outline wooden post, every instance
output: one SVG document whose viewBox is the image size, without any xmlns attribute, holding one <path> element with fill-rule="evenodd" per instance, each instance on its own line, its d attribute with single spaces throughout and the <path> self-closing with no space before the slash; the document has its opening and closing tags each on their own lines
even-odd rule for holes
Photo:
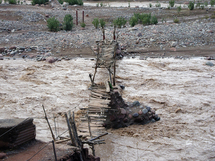
<svg viewBox="0 0 215 161">
<path fill-rule="evenodd" d="M 114 25 L 113 38 L 115 41 L 116 37 L 115 36 L 116 26 Z"/>
<path fill-rule="evenodd" d="M 113 80 L 113 86 L 115 86 L 115 79 L 116 67 L 116 61 L 114 59 L 114 67 Z"/>
<path fill-rule="evenodd" d="M 66 112 L 65 115 L 65 116 L 68 128 L 70 137 L 72 144 L 73 146 L 75 143 L 72 133 L 69 121 L 67 114 Z"/>
<path fill-rule="evenodd" d="M 84 10 L 82 13 L 82 23 L 84 23 Z"/>
<path fill-rule="evenodd" d="M 112 81 L 110 68 L 108 68 L 110 80 L 111 85 L 112 85 Z"/>
<path fill-rule="evenodd" d="M 90 121 L 91 121 L 89 116 L 88 115 L 87 113 L 88 125 L 89 131 L 91 139 L 92 139 L 92 135 L 90 125 Z M 94 144 L 90 145 L 92 146 L 92 151 L 94 157 L 95 155 L 95 151 Z"/>
<path fill-rule="evenodd" d="M 76 9 L 76 25 L 78 25 L 78 11 Z"/>
<path fill-rule="evenodd" d="M 57 161 L 57 157 L 56 153 L 54 140 L 52 140 L 53 149 L 54 153 L 55 161 Z"/>
<path fill-rule="evenodd" d="M 89 74 L 89 75 L 91 82 L 92 86 L 94 83 L 92 78 L 92 74 Z"/>
<path fill-rule="evenodd" d="M 56 121 L 55 120 L 56 118 L 54 114 L 53 113 L 54 121 L 55 129 L 56 139 L 58 135 L 57 132 Z"/>
<path fill-rule="evenodd" d="M 82 157 L 83 152 L 82 147 L 83 149 L 82 144 L 78 137 L 77 130 L 75 122 L 74 113 L 74 112 L 73 110 L 72 122 L 74 126 L 73 125 L 74 129 L 73 130 L 75 138 L 77 142 L 80 149 L 80 160 L 83 161 L 83 155 Z"/>
<path fill-rule="evenodd" d="M 97 44 L 97 53 L 98 51 L 97 56 L 96 64 L 95 71 L 93 77 L 93 82 L 94 84 L 95 77 L 97 70 L 98 63 L 99 51 L 99 44 Z"/>
<path fill-rule="evenodd" d="M 53 140 L 55 141 L 55 136 L 54 135 L 51 127 L 48 119 L 46 113 L 44 106 L 42 105 L 45 116 L 45 118 L 48 124 L 49 128 L 50 129 Z"/>
<path fill-rule="evenodd" d="M 105 31 L 103 26 L 102 30 L 103 28 L 103 40 L 105 40 Z"/>
</svg>

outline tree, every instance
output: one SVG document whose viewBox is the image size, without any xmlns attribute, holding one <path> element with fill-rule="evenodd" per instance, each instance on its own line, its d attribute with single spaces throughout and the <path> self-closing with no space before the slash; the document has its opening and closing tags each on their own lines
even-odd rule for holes
<svg viewBox="0 0 215 161">
<path fill-rule="evenodd" d="M 64 30 L 68 31 L 71 30 L 72 30 L 73 24 L 73 18 L 70 14 L 66 14 L 68 15 L 65 15 L 63 23 L 63 26 Z"/>
<path fill-rule="evenodd" d="M 56 32 L 59 31 L 59 26 L 60 24 L 58 20 L 54 17 L 50 18 L 47 20 L 48 25 L 47 23 L 47 25 L 50 31 Z"/>
<path fill-rule="evenodd" d="M 99 19 L 98 18 L 94 18 L 94 21 L 93 19 L 92 23 L 97 30 L 99 26 Z"/>
<path fill-rule="evenodd" d="M 175 1 L 176 0 L 170 0 L 169 3 L 170 7 L 174 7 Z"/>
<path fill-rule="evenodd" d="M 104 26 L 105 28 L 105 23 L 104 19 L 100 19 L 100 25 L 102 29 L 103 35 L 103 40 L 105 40 L 105 33 Z"/>
</svg>

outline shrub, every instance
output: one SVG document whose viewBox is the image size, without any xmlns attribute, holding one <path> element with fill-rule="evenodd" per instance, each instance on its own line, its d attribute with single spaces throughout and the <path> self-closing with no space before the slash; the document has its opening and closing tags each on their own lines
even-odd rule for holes
<svg viewBox="0 0 215 161">
<path fill-rule="evenodd" d="M 157 24 L 158 22 L 157 17 L 156 16 L 152 16 L 151 20 L 151 24 Z"/>
<path fill-rule="evenodd" d="M 179 19 L 178 18 L 174 18 L 174 23 L 179 23 Z"/>
<path fill-rule="evenodd" d="M 103 7 L 103 3 L 101 1 L 100 6 L 101 7 Z"/>
<path fill-rule="evenodd" d="M 152 4 L 150 2 L 149 5 L 150 9 L 152 6 Z"/>
<path fill-rule="evenodd" d="M 142 14 L 140 17 L 140 21 L 142 21 L 142 24 L 145 25 L 149 25 L 151 22 L 151 13 L 147 14 Z"/>
<path fill-rule="evenodd" d="M 202 5 L 199 7 L 203 10 L 204 9 L 204 5 Z"/>
<path fill-rule="evenodd" d="M 194 9 L 194 2 L 190 1 L 188 7 L 191 11 L 192 10 Z"/>
<path fill-rule="evenodd" d="M 158 22 L 157 17 L 155 16 L 151 16 L 151 13 L 147 14 L 144 14 L 134 13 L 134 15 L 130 18 L 129 23 L 132 27 L 137 24 L 140 23 L 142 23 L 144 25 L 157 24 Z"/>
<path fill-rule="evenodd" d="M 94 21 L 93 19 L 92 23 L 96 29 L 99 27 L 99 19 L 98 18 L 94 18 Z"/>
<path fill-rule="evenodd" d="M 2 0 L 0 0 L 0 5 L 2 2 Z"/>
<path fill-rule="evenodd" d="M 81 0 L 66 0 L 64 1 L 69 3 L 69 5 L 75 5 L 75 4 L 79 5 L 83 5 L 83 1 Z"/>
<path fill-rule="evenodd" d="M 155 4 L 155 7 L 161 7 L 161 4 L 157 2 L 157 4 Z"/>
<path fill-rule="evenodd" d="M 100 19 L 100 25 L 103 29 L 105 27 L 105 23 L 104 19 Z"/>
<path fill-rule="evenodd" d="M 181 6 L 178 6 L 177 9 L 178 15 L 181 10 Z"/>
<path fill-rule="evenodd" d="M 211 19 L 215 19 L 215 15 L 211 15 Z"/>
<path fill-rule="evenodd" d="M 99 3 L 98 4 L 97 2 L 96 7 L 99 7 Z"/>
<path fill-rule="evenodd" d="M 215 0 L 210 0 L 210 5 L 213 7 L 215 4 Z"/>
<path fill-rule="evenodd" d="M 85 23 L 81 23 L 81 27 L 84 28 L 85 28 L 86 24 Z"/>
<path fill-rule="evenodd" d="M 208 2 L 206 1 L 205 0 L 204 4 L 207 8 L 208 5 Z"/>
<path fill-rule="evenodd" d="M 175 0 L 170 0 L 169 3 L 170 7 L 174 7 L 175 4 Z"/>
<path fill-rule="evenodd" d="M 130 9 L 130 3 L 129 1 L 128 6 Z"/>
<path fill-rule="evenodd" d="M 50 31 L 56 32 L 59 31 L 59 26 L 60 24 L 58 20 L 54 17 L 50 18 L 47 20 L 48 25 L 47 23 L 47 25 Z"/>
<path fill-rule="evenodd" d="M 73 18 L 70 14 L 66 14 L 64 18 L 63 25 L 63 29 L 67 31 L 72 30 L 73 24 Z"/>
<path fill-rule="evenodd" d="M 9 4 L 17 4 L 16 0 L 8 0 Z"/>
<path fill-rule="evenodd" d="M 50 1 L 48 0 L 32 0 L 32 5 L 38 4 L 41 5 L 39 4 L 44 4 Z"/>
<path fill-rule="evenodd" d="M 137 17 L 133 16 L 129 19 L 129 23 L 133 28 L 137 23 L 138 25 L 138 21 Z"/>
<path fill-rule="evenodd" d="M 61 4 L 63 4 L 63 0 L 59 0 L 57 1 Z"/>
<path fill-rule="evenodd" d="M 113 23 L 114 23 L 114 26 L 118 26 L 116 27 L 121 28 L 123 25 L 124 27 L 127 22 L 127 20 L 126 19 L 122 17 L 117 17 L 119 18 L 115 19 Z"/>
<path fill-rule="evenodd" d="M 196 5 L 196 8 L 200 8 L 201 4 L 199 1 L 198 1 Z"/>
</svg>

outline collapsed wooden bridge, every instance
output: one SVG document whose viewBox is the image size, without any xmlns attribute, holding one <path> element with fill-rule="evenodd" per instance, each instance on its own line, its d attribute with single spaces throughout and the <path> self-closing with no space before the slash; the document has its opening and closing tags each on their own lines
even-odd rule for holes
<svg viewBox="0 0 215 161">
<path fill-rule="evenodd" d="M 110 92 L 112 87 L 113 89 L 115 85 L 116 67 L 116 51 L 118 47 L 118 45 L 117 41 L 99 41 L 101 42 L 97 42 L 97 48 L 96 52 L 94 52 L 96 56 L 96 62 L 93 68 L 95 68 L 94 75 L 90 74 L 91 86 L 89 89 L 91 90 L 90 99 L 89 98 L 90 101 L 88 107 L 84 108 L 81 109 L 85 111 L 81 118 L 81 122 L 79 126 L 79 132 L 86 136 L 88 136 L 92 137 L 97 136 L 104 132 L 104 128 L 105 129 L 103 125 L 106 118 L 105 112 L 111 108 L 107 105 L 110 103 Z M 103 68 L 107 70 L 109 74 L 109 79 L 107 80 L 103 80 L 103 82 L 99 84 L 96 84 L 95 81 L 97 70 L 99 68 Z"/>
</svg>

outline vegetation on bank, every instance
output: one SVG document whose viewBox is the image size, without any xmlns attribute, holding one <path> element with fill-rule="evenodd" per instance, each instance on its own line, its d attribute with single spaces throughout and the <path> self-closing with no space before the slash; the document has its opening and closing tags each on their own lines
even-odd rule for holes
<svg viewBox="0 0 215 161">
<path fill-rule="evenodd" d="M 136 25 L 137 24 L 149 25 L 153 24 L 157 24 L 158 22 L 157 17 L 155 16 L 151 16 L 151 13 L 147 14 L 143 14 L 142 12 L 142 14 L 138 13 L 136 13 L 130 18 L 129 23 L 132 27 Z"/>
</svg>

